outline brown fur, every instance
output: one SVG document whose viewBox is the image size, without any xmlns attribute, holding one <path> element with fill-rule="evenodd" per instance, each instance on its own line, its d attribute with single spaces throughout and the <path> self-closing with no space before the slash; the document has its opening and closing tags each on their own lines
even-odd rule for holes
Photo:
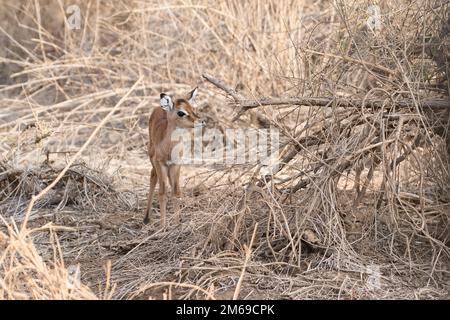
<svg viewBox="0 0 450 320">
<path fill-rule="evenodd" d="M 147 202 L 147 207 L 143 223 L 147 224 L 150 220 L 150 216 L 152 208 L 152 200 L 155 187 L 157 182 L 159 182 L 159 192 L 158 196 L 159 200 L 161 217 L 161 223 L 162 227 L 166 227 L 166 216 L 167 194 L 166 182 L 168 178 L 172 193 L 177 198 L 181 197 L 181 193 L 179 183 L 180 165 L 166 163 L 171 160 L 171 153 L 174 145 L 171 141 L 171 135 L 176 128 L 194 128 L 194 123 L 200 119 L 194 114 L 193 109 L 189 102 L 184 99 L 176 99 L 172 110 L 166 111 L 159 107 L 154 110 L 149 119 L 149 135 L 148 154 L 153 167 L 150 176 L 150 185 Z M 181 110 L 186 111 L 189 115 L 181 119 L 176 113 Z"/>
</svg>

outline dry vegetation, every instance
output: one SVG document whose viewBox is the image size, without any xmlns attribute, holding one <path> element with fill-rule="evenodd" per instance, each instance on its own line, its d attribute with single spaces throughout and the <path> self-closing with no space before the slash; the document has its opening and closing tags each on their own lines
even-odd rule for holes
<svg viewBox="0 0 450 320">
<path fill-rule="evenodd" d="M 159 1 L 91 0 L 87 1 L 47 0 L 22 1 L 0 0 L 0 299 L 140 299 L 157 298 L 180 299 L 275 299 L 343 299 L 450 298 L 450 217 L 449 54 L 449 1 L 347 1 L 277 0 L 257 1 L 193 0 Z M 184 167 L 182 224 L 170 224 L 174 207 L 169 203 L 169 228 L 158 231 L 158 218 L 146 227 L 142 223 L 150 166 L 146 152 L 147 120 L 162 90 L 180 94 L 199 84 L 199 112 L 207 117 L 210 128 L 279 128 L 281 170 L 273 176 L 262 176 L 258 166 Z M 63 9 L 77 2 L 82 12 L 81 30 L 69 30 L 64 23 Z M 381 28 L 373 31 L 366 26 L 373 3 L 381 9 Z M 67 280 L 74 269 L 82 275 L 80 287 Z"/>
</svg>

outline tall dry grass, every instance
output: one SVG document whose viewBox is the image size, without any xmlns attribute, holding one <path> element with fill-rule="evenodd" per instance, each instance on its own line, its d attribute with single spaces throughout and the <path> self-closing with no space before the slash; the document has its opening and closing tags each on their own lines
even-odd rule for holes
<svg viewBox="0 0 450 320">
<path fill-rule="evenodd" d="M 41 232 L 38 237 L 26 228 L 18 233 L 9 222 L 4 222 L 4 258 L 0 262 L 0 296 L 10 298 L 94 298 L 93 293 L 84 287 L 74 292 L 67 290 L 63 256 L 72 261 L 91 255 L 113 255 L 111 279 L 118 287 L 111 295 L 104 294 L 93 283 L 109 288 L 109 278 L 88 264 L 82 277 L 98 297 L 132 298 L 158 295 L 154 288 L 176 288 L 173 298 L 200 298 L 222 296 L 231 290 L 238 297 L 342 298 L 448 297 L 449 233 L 449 109 L 424 109 L 424 99 L 448 99 L 448 3 L 444 1 L 253 1 L 42 1 L 3 1 L 0 34 L 1 85 L 0 90 L 0 214 L 19 223 L 30 220 L 31 228 L 38 227 L 50 216 L 61 224 L 73 223 L 77 230 L 89 230 L 78 236 L 82 245 L 74 245 L 64 233 L 62 251 L 54 259 L 38 257 L 54 250 L 33 241 L 47 237 Z M 183 225 L 165 232 L 139 231 L 140 206 L 147 190 L 149 165 L 145 152 L 147 117 L 157 103 L 159 91 L 182 93 L 200 84 L 199 111 L 208 117 L 210 125 L 221 129 L 229 127 L 275 127 L 281 131 L 281 170 L 275 176 L 260 178 L 257 167 L 206 168 L 187 170 Z M 333 102 L 327 107 L 287 105 L 259 107 L 239 113 L 239 104 L 200 77 L 207 72 L 235 89 L 247 100 L 259 101 L 264 97 L 327 97 Z M 63 9 L 74 3 L 81 7 L 82 29 L 70 31 L 64 24 Z M 381 9 L 381 29 L 374 32 L 367 28 L 368 6 L 375 4 Z M 380 267 L 382 287 L 376 289 L 367 285 L 371 264 Z M 338 99 L 353 99 L 361 102 L 357 107 L 342 107 Z M 35 203 L 32 196 L 43 192 L 59 176 L 58 182 Z M 382 108 L 371 108 L 363 103 L 373 100 L 381 101 Z M 129 212 L 110 223 L 112 213 Z M 33 273 L 14 273 L 30 265 Z M 97 234 L 93 225 L 100 224 L 104 234 Z M 251 257 L 243 245 L 252 242 Z M 43 281 L 38 290 L 33 278 Z M 401 101 L 410 101 L 408 107 L 400 107 Z M 405 283 L 417 289 L 409 292 Z"/>
</svg>

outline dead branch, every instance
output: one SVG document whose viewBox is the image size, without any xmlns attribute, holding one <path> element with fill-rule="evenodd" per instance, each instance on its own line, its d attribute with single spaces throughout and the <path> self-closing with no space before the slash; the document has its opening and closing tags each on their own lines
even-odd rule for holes
<svg viewBox="0 0 450 320">
<path fill-rule="evenodd" d="M 204 74 L 203 77 L 218 88 L 224 91 L 234 98 L 236 104 L 240 106 L 242 112 L 248 109 L 256 108 L 262 106 L 291 105 L 307 106 L 326 107 L 334 106 L 338 107 L 347 108 L 351 107 L 356 108 L 366 107 L 376 109 L 380 109 L 385 107 L 385 100 L 363 100 L 334 97 L 289 97 L 263 98 L 256 100 L 248 99 L 244 98 L 229 86 L 223 83 L 223 81 L 216 79 L 211 76 Z M 407 99 L 395 102 L 395 106 L 403 108 L 414 107 L 416 102 L 424 108 L 439 109 L 450 108 L 450 99 L 446 98 L 447 99 L 425 99 L 421 101 L 414 101 L 410 99 Z"/>
</svg>

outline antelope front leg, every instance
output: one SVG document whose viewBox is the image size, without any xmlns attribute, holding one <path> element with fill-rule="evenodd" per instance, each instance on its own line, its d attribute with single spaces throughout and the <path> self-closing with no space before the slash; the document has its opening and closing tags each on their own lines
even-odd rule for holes
<svg viewBox="0 0 450 320">
<path fill-rule="evenodd" d="M 164 228 L 166 227 L 166 213 L 167 197 L 167 193 L 166 184 L 168 173 L 168 169 L 166 165 L 161 165 L 160 164 L 158 172 L 159 171 L 158 175 L 159 179 L 159 195 L 160 211 L 161 227 Z"/>
<path fill-rule="evenodd" d="M 181 221 L 180 220 L 181 202 L 180 204 L 181 193 L 180 190 L 179 181 L 180 167 L 176 165 L 173 165 L 169 167 L 169 181 L 171 186 L 172 194 L 172 198 L 174 201 L 175 220 L 178 225 Z"/>
<path fill-rule="evenodd" d="M 155 168 L 152 168 L 150 176 L 150 186 L 147 201 L 147 207 L 143 222 L 144 224 L 148 224 L 150 222 L 150 218 L 152 207 L 152 200 L 154 192 L 155 187 L 158 179 L 157 174 Z"/>
</svg>

